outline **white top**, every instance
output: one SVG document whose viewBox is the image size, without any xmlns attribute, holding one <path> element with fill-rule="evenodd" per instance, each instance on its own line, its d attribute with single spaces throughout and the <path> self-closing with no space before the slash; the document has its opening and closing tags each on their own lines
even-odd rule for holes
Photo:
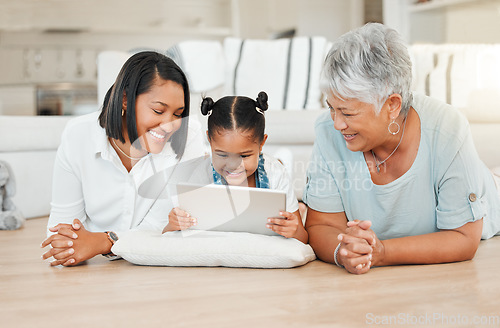
<svg viewBox="0 0 500 328">
<path fill-rule="evenodd" d="M 141 196 L 138 191 L 142 183 L 152 175 L 176 164 L 178 160 L 169 142 L 160 154 L 149 154 L 137 162 L 128 173 L 109 141 L 104 129 L 98 123 L 99 111 L 75 118 L 68 122 L 62 135 L 62 140 L 57 152 L 54 168 L 51 209 L 48 228 L 61 223 L 71 223 L 76 218 L 80 219 L 87 230 L 94 232 L 110 230 L 118 233 L 132 229 L 150 229 L 161 230 L 168 222 L 168 214 L 173 205 L 169 197 L 161 197 Z M 199 122 L 191 117 L 189 121 L 188 138 L 182 161 L 203 156 L 202 128 Z"/>
<path fill-rule="evenodd" d="M 451 106 L 431 98 L 415 94 L 412 106 L 420 117 L 421 137 L 416 158 L 409 170 L 399 178 L 385 185 L 374 184 L 362 152 L 353 152 L 347 149 L 345 141 L 340 132 L 334 129 L 333 122 L 328 112 L 316 121 L 316 138 L 312 156 L 307 175 L 308 182 L 304 192 L 304 201 L 312 209 L 323 212 L 344 212 L 349 220 L 372 220 L 372 228 L 380 239 L 386 239 L 431 233 L 444 229 L 454 229 L 483 218 L 483 239 L 489 238 L 500 232 L 500 200 L 491 173 L 479 158 L 474 146 L 468 122 L 460 112 Z"/>
<path fill-rule="evenodd" d="M 274 190 L 278 190 L 286 192 L 286 211 L 293 213 L 299 209 L 297 197 L 296 197 L 293 186 L 289 177 L 286 169 L 283 164 L 273 157 L 266 154 L 264 154 L 264 166 L 269 182 L 270 189 Z M 196 166 L 188 182 L 198 184 L 214 184 L 211 156 L 205 158 L 199 159 L 195 166 Z"/>
</svg>

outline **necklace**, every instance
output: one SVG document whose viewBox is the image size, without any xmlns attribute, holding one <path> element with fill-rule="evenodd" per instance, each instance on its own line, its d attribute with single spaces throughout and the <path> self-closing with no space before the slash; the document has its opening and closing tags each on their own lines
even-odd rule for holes
<svg viewBox="0 0 500 328">
<path fill-rule="evenodd" d="M 138 161 L 145 156 L 141 157 L 135 158 L 128 155 L 117 145 L 113 138 L 110 138 L 112 142 L 118 150 L 121 153 L 129 159 L 132 160 Z"/>
<path fill-rule="evenodd" d="M 388 157 L 387 157 L 382 161 L 379 162 L 376 157 L 372 149 L 371 151 L 377 169 L 377 173 L 380 173 L 380 166 L 384 164 L 396 151 L 400 145 L 403 139 L 405 130 L 406 123 L 407 121 L 405 117 L 404 121 L 402 133 L 402 135 L 399 141 L 399 142 L 395 148 Z"/>
</svg>

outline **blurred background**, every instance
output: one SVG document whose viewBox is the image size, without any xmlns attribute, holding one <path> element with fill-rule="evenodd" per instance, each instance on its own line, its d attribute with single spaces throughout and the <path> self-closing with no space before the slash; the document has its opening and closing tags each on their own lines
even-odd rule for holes
<svg viewBox="0 0 500 328">
<path fill-rule="evenodd" d="M 381 22 L 396 28 L 405 38 L 409 44 L 424 43 L 500 43 L 500 0 L 248 0 L 84 0 L 0 0 L 0 115 L 78 115 L 97 110 L 97 70 L 96 59 L 99 53 L 107 50 L 130 51 L 137 49 L 167 49 L 184 40 L 220 40 L 232 36 L 243 38 L 270 39 L 298 36 L 323 36 L 332 41 L 344 33 L 367 22 Z"/>
</svg>

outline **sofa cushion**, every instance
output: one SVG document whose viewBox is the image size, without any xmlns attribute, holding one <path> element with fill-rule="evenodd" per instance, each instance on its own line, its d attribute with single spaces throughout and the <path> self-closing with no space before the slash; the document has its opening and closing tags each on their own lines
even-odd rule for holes
<svg viewBox="0 0 500 328">
<path fill-rule="evenodd" d="M 33 151 L 0 152 L 0 160 L 7 162 L 11 168 L 15 181 L 15 193 L 11 200 L 16 207 L 20 210 L 24 217 L 28 218 L 44 216 L 49 214 L 51 197 L 53 169 L 56 154 L 56 150 L 37 150 Z"/>
<path fill-rule="evenodd" d="M 233 95 L 244 95 L 255 99 L 260 91 L 265 91 L 269 97 L 269 110 L 282 109 L 292 110 L 311 109 L 321 109 L 321 92 L 319 86 L 321 68 L 329 46 L 327 40 L 323 37 L 297 37 L 289 39 L 268 40 L 244 39 L 229 37 L 224 40 L 224 49 L 226 69 L 226 94 Z"/>
<path fill-rule="evenodd" d="M 487 167 L 492 168 L 500 166 L 500 151 L 498 146 L 500 139 L 500 123 L 471 123 L 470 127 L 474 143 L 477 151 L 481 160 L 485 163 Z"/>
<path fill-rule="evenodd" d="M 71 116 L 1 116 L 0 121 L 0 156 L 2 152 L 56 150 L 59 145 L 62 132 L 68 120 L 72 118 Z"/>
<path fill-rule="evenodd" d="M 16 184 L 16 194 L 11 198 L 13 202 L 26 218 L 43 216 L 49 214 L 50 208 L 53 167 L 57 149 L 60 143 L 61 135 L 64 128 L 71 116 L 0 116 L 0 160 L 7 162 L 11 168 Z"/>
<path fill-rule="evenodd" d="M 500 60 L 500 44 L 417 44 L 409 47 L 409 51 L 413 64 L 413 90 L 441 100 L 452 105 L 461 110 L 471 123 L 500 123 Z"/>
<path fill-rule="evenodd" d="M 314 142 L 315 134 L 314 127 L 316 119 L 322 114 L 327 113 L 328 109 L 318 109 L 316 110 L 310 110 L 306 112 L 302 111 L 272 111 L 272 110 L 265 112 L 266 122 L 265 132 L 269 135 L 266 144 L 312 145 Z"/>
</svg>

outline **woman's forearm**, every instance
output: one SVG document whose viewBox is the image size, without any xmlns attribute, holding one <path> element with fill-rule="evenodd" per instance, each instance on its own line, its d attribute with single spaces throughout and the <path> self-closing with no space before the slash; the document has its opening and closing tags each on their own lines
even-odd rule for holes
<svg viewBox="0 0 500 328">
<path fill-rule="evenodd" d="M 330 226 L 315 225 L 317 226 L 308 227 L 307 231 L 309 236 L 309 243 L 315 252 L 317 257 L 323 261 L 330 263 L 334 263 L 334 253 L 335 249 L 339 243 L 337 238 L 340 233 L 344 233 L 340 229 Z"/>
<path fill-rule="evenodd" d="M 378 259 L 375 256 L 373 264 L 377 266 L 404 264 L 430 264 L 456 262 L 473 259 L 481 238 L 482 222 L 477 220 L 477 222 L 469 223 L 456 230 L 445 230 L 429 234 L 391 239 L 382 241 L 384 248 L 384 256 Z"/>
</svg>

